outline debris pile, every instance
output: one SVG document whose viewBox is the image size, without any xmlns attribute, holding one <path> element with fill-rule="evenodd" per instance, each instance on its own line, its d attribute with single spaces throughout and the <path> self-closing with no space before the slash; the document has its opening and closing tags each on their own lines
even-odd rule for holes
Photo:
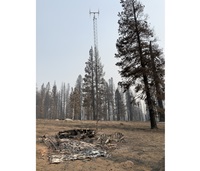
<svg viewBox="0 0 200 171">
<path fill-rule="evenodd" d="M 72 130 L 61 131 L 57 134 L 57 138 L 63 139 L 64 138 L 69 138 L 80 139 L 91 138 L 95 136 L 95 131 L 90 129 L 76 129 Z"/>
<path fill-rule="evenodd" d="M 44 142 L 51 152 L 49 156 L 49 162 L 52 163 L 58 163 L 69 160 L 79 160 L 98 157 L 107 157 L 108 155 L 107 151 L 106 150 L 110 148 L 116 148 L 116 143 L 121 142 L 125 142 L 123 134 L 118 132 L 110 135 L 104 134 L 96 135 L 96 131 L 89 129 L 75 129 L 73 130 L 69 130 L 57 132 L 59 133 L 54 136 L 44 136 L 42 137 L 42 141 Z"/>
</svg>

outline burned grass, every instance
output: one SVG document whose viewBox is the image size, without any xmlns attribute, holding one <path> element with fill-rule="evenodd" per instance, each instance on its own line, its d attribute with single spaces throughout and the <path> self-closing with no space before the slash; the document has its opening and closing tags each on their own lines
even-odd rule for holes
<svg viewBox="0 0 200 171">
<path fill-rule="evenodd" d="M 122 171 L 126 170 L 143 171 L 160 171 L 164 170 L 164 157 L 165 153 L 164 146 L 165 139 L 164 141 L 165 125 L 162 123 L 158 123 L 159 129 L 153 130 L 150 129 L 150 122 L 132 122 L 110 121 L 99 121 L 98 126 L 98 132 L 100 133 L 111 134 L 116 132 L 120 132 L 124 135 L 126 143 L 119 143 L 116 149 L 109 151 L 110 156 L 83 160 L 68 161 L 58 164 L 49 164 L 48 157 L 49 154 L 48 149 L 44 144 L 39 141 L 36 142 L 36 165 L 37 171 L 56 171 L 54 170 L 62 171 L 66 170 L 71 171 L 90 171 L 94 170 L 99 171 L 104 170 L 111 171 Z M 36 140 L 44 135 L 52 136 L 56 135 L 60 131 L 75 129 L 80 129 L 84 128 L 91 129 L 96 129 L 96 121 L 72 121 L 58 120 L 60 121 L 52 120 L 36 120 Z"/>
</svg>

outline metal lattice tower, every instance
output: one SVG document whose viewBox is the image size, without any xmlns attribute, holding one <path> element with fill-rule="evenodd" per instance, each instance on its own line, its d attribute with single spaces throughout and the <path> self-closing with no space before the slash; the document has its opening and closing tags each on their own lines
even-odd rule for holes
<svg viewBox="0 0 200 171">
<path fill-rule="evenodd" d="M 98 41 L 97 26 L 97 19 L 95 15 L 98 14 L 99 16 L 100 12 L 99 11 L 97 12 L 93 12 L 89 11 L 89 14 L 93 14 L 93 25 L 94 39 L 94 50 L 96 51 L 95 54 L 96 56 L 98 53 Z"/>
<path fill-rule="evenodd" d="M 94 116 L 95 115 L 93 119 L 99 119 L 99 110 L 98 112 L 99 104 L 99 81 L 98 74 L 99 76 L 98 69 L 98 60 L 99 56 L 98 49 L 98 43 L 97 26 L 97 19 L 95 15 L 98 14 L 99 16 L 99 11 L 97 12 L 93 12 L 89 11 L 89 14 L 93 14 L 93 24 L 94 40 L 94 64 L 95 62 L 94 67 L 95 83 L 95 93 L 96 97 L 94 103 L 95 108 L 95 112 Z"/>
</svg>

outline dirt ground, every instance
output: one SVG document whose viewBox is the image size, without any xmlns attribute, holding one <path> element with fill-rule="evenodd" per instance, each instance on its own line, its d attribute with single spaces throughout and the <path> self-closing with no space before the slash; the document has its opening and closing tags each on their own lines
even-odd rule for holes
<svg viewBox="0 0 200 171">
<path fill-rule="evenodd" d="M 158 123 L 158 130 L 150 130 L 150 122 L 132 122 L 110 121 L 99 121 L 98 125 L 98 129 L 101 133 L 110 134 L 117 132 L 121 132 L 125 137 L 126 143 L 120 143 L 117 147 L 117 149 L 109 151 L 110 156 L 106 158 L 107 157 L 102 157 L 94 158 L 90 160 L 81 160 L 69 161 L 57 164 L 49 164 L 48 157 L 48 148 L 44 144 L 39 141 L 39 137 L 46 135 L 51 136 L 56 134 L 60 131 L 72 129 L 86 128 L 95 129 L 96 127 L 96 121 L 81 121 L 49 120 L 40 120 L 42 119 L 36 121 L 36 170 L 39 171 L 130 171 L 164 171 L 165 155 L 165 127 L 164 123 Z"/>
</svg>

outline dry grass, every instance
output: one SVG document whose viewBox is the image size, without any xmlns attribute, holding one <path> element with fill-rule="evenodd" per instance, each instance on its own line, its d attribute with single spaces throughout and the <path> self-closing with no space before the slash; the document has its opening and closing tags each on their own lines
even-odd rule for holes
<svg viewBox="0 0 200 171">
<path fill-rule="evenodd" d="M 37 141 L 36 144 L 36 167 L 37 171 L 94 171 L 103 171 L 101 170 L 110 171 L 164 171 L 164 154 L 165 156 L 164 147 L 164 143 L 165 125 L 162 123 L 158 123 L 159 129 L 155 130 L 150 130 L 150 122 L 132 122 L 110 121 L 101 121 L 98 123 L 99 127 L 99 131 L 103 133 L 110 134 L 116 132 L 122 132 L 125 136 L 126 143 L 119 144 L 118 148 L 114 150 L 109 152 L 111 156 L 107 158 L 96 158 L 89 160 L 84 160 L 68 161 L 63 163 L 57 164 L 49 164 L 48 159 L 48 150 L 44 144 Z M 80 128 L 91 128 L 95 129 L 96 125 L 96 121 L 66 121 L 62 120 L 58 121 L 54 120 L 36 120 L 36 141 L 41 136 L 46 135 L 54 135 L 63 130 L 73 129 Z"/>
</svg>

